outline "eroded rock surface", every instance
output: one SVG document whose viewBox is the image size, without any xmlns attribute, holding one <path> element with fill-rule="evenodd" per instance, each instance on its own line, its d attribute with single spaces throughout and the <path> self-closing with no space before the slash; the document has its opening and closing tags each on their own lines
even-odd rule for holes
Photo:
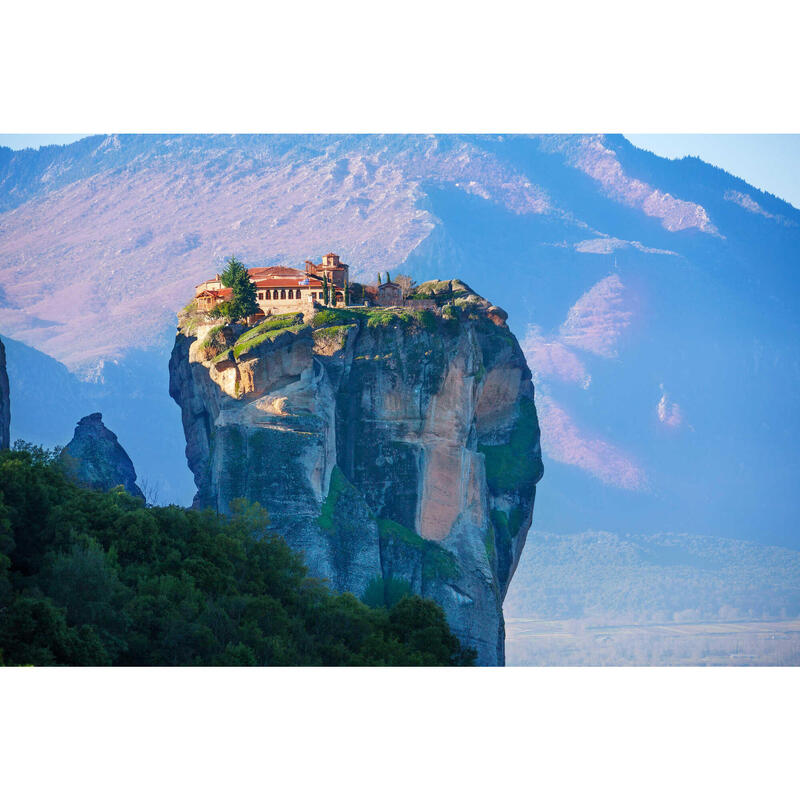
<svg viewBox="0 0 800 800">
<path fill-rule="evenodd" d="M 62 457 L 75 480 L 79 483 L 89 488 L 106 491 L 121 485 L 133 496 L 145 498 L 136 482 L 137 476 L 131 459 L 118 441 L 117 436 L 104 425 L 101 413 L 93 413 L 81 419 L 76 426 L 73 438 L 62 452 Z"/>
<path fill-rule="evenodd" d="M 8 377 L 6 365 L 5 347 L 0 339 L 0 449 L 8 448 L 10 444 L 10 394 Z"/>
<path fill-rule="evenodd" d="M 227 512 L 237 497 L 260 502 L 269 512 L 273 526 L 295 548 L 303 551 L 311 572 L 330 581 L 332 588 L 361 596 L 410 590 L 441 603 L 452 628 L 465 645 L 476 647 L 480 664 L 501 664 L 504 660 L 503 600 L 530 527 L 536 484 L 543 474 L 532 378 L 518 343 L 505 324 L 505 314 L 458 281 L 431 281 L 417 288 L 418 298 L 434 301 L 430 309 L 327 309 L 304 321 L 292 315 L 270 319 L 255 329 L 218 325 L 199 314 L 183 314 L 170 363 L 170 393 L 181 408 L 187 443 L 186 454 L 198 488 L 194 504 Z"/>
</svg>

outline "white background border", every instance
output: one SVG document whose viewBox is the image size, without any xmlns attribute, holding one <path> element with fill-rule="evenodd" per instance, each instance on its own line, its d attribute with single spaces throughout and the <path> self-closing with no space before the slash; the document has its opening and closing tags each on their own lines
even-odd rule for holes
<svg viewBox="0 0 800 800">
<path fill-rule="evenodd" d="M 753 4 L 671 1 L 526 4 L 515 2 L 294 3 L 194 2 L 17 2 L 3 9 L 1 128 L 4 132 L 414 132 L 455 131 L 548 132 L 798 132 L 796 6 L 768 0 Z M 800 710 L 797 669 L 524 669 L 498 670 L 190 670 L 8 669 L 0 671 L 0 748 L 4 797 L 276 797 L 418 798 L 597 797 L 777 797 L 796 793 L 796 728 Z"/>
</svg>

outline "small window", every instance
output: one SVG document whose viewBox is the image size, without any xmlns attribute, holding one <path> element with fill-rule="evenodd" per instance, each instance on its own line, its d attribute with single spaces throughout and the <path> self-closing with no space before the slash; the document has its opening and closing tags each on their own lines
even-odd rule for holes
<svg viewBox="0 0 800 800">
<path fill-rule="evenodd" d="M 297 288 L 295 296 L 297 300 L 298 299 L 301 299 L 301 290 Z"/>
<path fill-rule="evenodd" d="M 264 294 L 263 292 L 259 292 L 258 294 L 258 298 L 259 300 L 263 300 L 264 298 Z"/>
<path fill-rule="evenodd" d="M 281 299 L 286 299 L 286 291 L 287 290 L 283 289 L 281 291 Z"/>
</svg>

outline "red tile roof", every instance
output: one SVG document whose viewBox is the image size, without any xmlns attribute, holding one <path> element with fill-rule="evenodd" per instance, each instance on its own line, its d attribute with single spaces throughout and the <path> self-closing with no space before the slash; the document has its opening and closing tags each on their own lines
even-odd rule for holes
<svg viewBox="0 0 800 800">
<path fill-rule="evenodd" d="M 232 296 L 232 289 L 227 287 L 217 290 L 207 289 L 199 293 L 196 297 L 210 296 L 217 298 L 224 297 L 228 297 Z"/>
<path fill-rule="evenodd" d="M 302 277 L 306 274 L 304 270 L 278 265 L 279 266 L 250 268 L 248 272 L 252 278 L 256 278 L 272 276 L 297 276 Z"/>
<path fill-rule="evenodd" d="M 308 278 L 307 281 L 304 275 L 303 278 L 272 277 L 261 279 L 255 279 L 255 284 L 257 288 L 311 288 L 315 289 L 323 287 L 321 281 L 315 278 Z"/>
</svg>

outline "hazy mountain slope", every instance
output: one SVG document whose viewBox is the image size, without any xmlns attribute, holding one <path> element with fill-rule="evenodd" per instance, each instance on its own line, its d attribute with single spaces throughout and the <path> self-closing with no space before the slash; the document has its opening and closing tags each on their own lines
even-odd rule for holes
<svg viewBox="0 0 800 800">
<path fill-rule="evenodd" d="M 536 380 L 546 472 L 538 498 L 536 526 L 557 531 L 600 529 L 653 533 L 668 529 L 796 544 L 799 512 L 793 495 L 800 463 L 796 447 L 800 415 L 796 264 L 800 255 L 800 213 L 789 205 L 695 159 L 667 161 L 635 148 L 621 137 L 423 136 L 123 136 L 87 139 L 66 147 L 0 155 L 0 333 L 11 334 L 84 372 L 108 372 L 108 362 L 132 350 L 152 345 L 153 377 L 165 369 L 174 312 L 188 301 L 194 284 L 233 251 L 249 263 L 298 262 L 333 248 L 368 279 L 378 270 L 408 271 L 420 279 L 456 275 L 509 311 L 509 325 L 524 343 Z M 178 433 L 177 421 L 151 415 L 140 420 L 142 435 L 155 439 L 161 430 Z"/>
<path fill-rule="evenodd" d="M 81 381 L 58 361 L 17 341 L 5 338 L 12 409 L 11 442 L 20 439 L 47 447 L 64 446 L 71 440 L 76 423 L 84 416 L 99 411 L 109 426 L 114 430 L 133 461 L 148 500 L 163 502 L 182 502 L 194 492 L 193 483 L 185 462 L 183 437 L 179 414 L 168 394 L 168 372 L 166 364 L 152 354 L 134 350 L 122 363 L 106 365 L 104 384 Z"/>
</svg>

